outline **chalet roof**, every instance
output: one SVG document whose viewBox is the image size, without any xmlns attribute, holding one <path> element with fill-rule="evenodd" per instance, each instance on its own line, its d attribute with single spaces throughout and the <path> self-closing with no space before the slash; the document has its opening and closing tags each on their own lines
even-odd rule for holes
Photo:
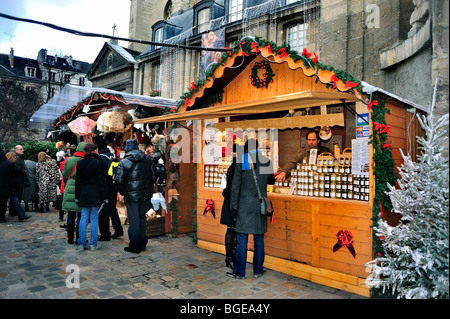
<svg viewBox="0 0 450 319">
<path fill-rule="evenodd" d="M 140 106 L 163 108 L 171 108 L 176 107 L 176 101 L 159 97 L 152 97 L 121 92 L 103 88 L 98 88 L 84 87 L 67 84 L 59 93 L 54 96 L 45 104 L 40 107 L 32 116 L 29 123 L 29 129 L 35 129 L 39 127 L 48 128 L 56 119 L 79 103 L 81 101 L 91 97 L 96 93 L 101 94 L 99 95 L 106 93 L 121 96 L 126 104 Z"/>
<path fill-rule="evenodd" d="M 314 76 L 322 83 L 333 87 L 335 94 L 330 94 L 329 101 L 343 100 L 352 101 L 358 100 L 368 104 L 371 100 L 372 92 L 379 92 L 401 101 L 406 106 L 413 107 L 428 112 L 424 107 L 381 89 L 372 86 L 365 82 L 360 81 L 343 71 L 335 70 L 331 67 L 314 62 L 314 56 L 310 53 L 305 51 L 300 55 L 293 51 L 288 52 L 288 48 L 278 47 L 273 43 L 257 38 L 247 37 L 241 40 L 241 48 L 230 52 L 222 54 L 211 73 L 203 82 L 192 85 L 190 91 L 182 96 L 181 105 L 176 113 L 155 117 L 136 120 L 134 122 L 140 124 L 167 121 L 177 121 L 229 116 L 237 112 L 241 115 L 248 114 L 265 113 L 267 109 L 259 106 L 265 101 L 256 101 L 240 103 L 233 105 L 221 105 L 205 108 L 201 108 L 208 99 L 218 93 L 239 75 L 257 56 L 261 55 L 271 63 L 287 63 L 290 69 L 295 70 L 301 68 L 304 74 L 309 77 Z M 320 101 L 322 97 L 312 92 L 298 92 L 299 98 L 306 105 Z M 283 101 L 292 102 L 291 96 L 277 96 L 271 104 L 278 103 L 277 111 L 292 109 L 292 105 Z"/>
</svg>

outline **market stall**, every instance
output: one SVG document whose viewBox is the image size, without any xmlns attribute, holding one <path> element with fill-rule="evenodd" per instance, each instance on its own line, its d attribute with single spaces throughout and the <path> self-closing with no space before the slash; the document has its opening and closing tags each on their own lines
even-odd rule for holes
<svg viewBox="0 0 450 319">
<path fill-rule="evenodd" d="M 227 227 L 219 223 L 222 201 L 221 179 L 230 163 L 230 151 L 232 143 L 253 136 L 264 142 L 262 151 L 271 158 L 275 168 L 284 166 L 292 155 L 306 145 L 307 129 L 324 128 L 324 143 L 333 153 L 316 156 L 313 161 L 300 163 L 292 170 L 290 179 L 274 187 L 268 195 L 274 206 L 274 214 L 265 237 L 266 267 L 325 285 L 365 296 L 371 295 L 364 282 L 367 275 L 365 265 L 377 252 L 377 239 L 373 237 L 372 225 L 381 216 L 395 223 L 397 218 L 389 212 L 389 205 L 383 192 L 386 182 L 396 183 L 395 169 L 402 163 L 399 148 L 415 156 L 415 138 L 422 133 L 414 116 L 415 112 L 427 112 L 423 107 L 356 79 L 349 74 L 320 63 L 317 54 L 305 50 L 300 54 L 267 41 L 248 37 L 242 41 L 239 49 L 223 54 L 205 81 L 192 82 L 189 92 L 185 93 L 176 112 L 151 119 L 134 120 L 135 124 L 162 121 L 176 123 L 192 123 L 192 143 L 203 155 L 192 159 L 196 164 L 196 215 L 198 247 L 224 254 L 224 235 Z M 209 158 L 204 150 L 215 144 L 221 147 L 222 153 Z M 250 239 L 248 261 L 252 261 L 252 243 Z M 180 191 L 180 198 L 188 195 Z M 210 213 L 213 205 L 215 214 Z"/>
<path fill-rule="evenodd" d="M 147 145 L 153 144 L 161 156 L 152 158 L 157 165 L 163 166 L 166 161 L 164 156 L 166 143 L 164 122 L 147 125 L 132 123 L 133 119 L 156 116 L 163 114 L 176 107 L 176 101 L 168 99 L 131 94 L 100 88 L 81 87 L 67 84 L 55 99 L 57 108 L 61 113 L 53 117 L 52 130 L 59 131 L 61 127 L 66 127 L 77 136 L 78 141 L 93 142 L 99 137 L 105 138 L 110 148 L 122 159 L 125 154 L 123 148 L 127 139 L 137 139 L 140 149 L 144 152 Z M 154 190 L 159 196 L 154 205 L 155 211 L 149 212 L 149 235 L 161 234 L 170 231 L 170 220 L 163 223 L 158 219 L 158 229 L 153 228 L 155 216 L 164 216 L 167 209 L 166 203 L 168 196 L 165 192 L 165 178 L 159 178 Z M 48 106 L 44 105 L 39 116 L 39 111 L 34 115 L 35 120 L 45 118 L 48 119 L 48 114 L 44 117 L 43 113 L 48 112 Z M 124 201 L 118 200 L 118 209 L 126 216 Z M 79 100 L 73 100 L 75 96 Z"/>
</svg>

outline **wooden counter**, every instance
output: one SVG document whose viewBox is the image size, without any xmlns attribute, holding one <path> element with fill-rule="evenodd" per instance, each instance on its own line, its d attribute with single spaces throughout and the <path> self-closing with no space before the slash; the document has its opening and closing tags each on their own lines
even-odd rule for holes
<svg viewBox="0 0 450 319">
<path fill-rule="evenodd" d="M 273 223 L 268 223 L 268 231 L 265 236 L 265 248 L 266 256 L 264 267 L 282 272 L 321 284 L 369 297 L 369 290 L 363 283 L 367 275 L 364 264 L 372 260 L 372 248 L 371 209 L 368 202 L 351 200 L 344 200 L 269 193 L 269 197 L 274 205 L 275 214 Z M 220 224 L 220 214 L 223 200 L 222 189 L 204 188 L 198 192 L 197 209 L 199 213 L 197 219 L 197 234 L 199 247 L 224 254 L 224 238 L 227 226 Z M 355 259 L 345 246 L 333 253 L 333 247 L 337 241 L 337 233 L 341 230 L 346 230 L 352 232 L 356 254 Z M 216 218 L 210 213 L 203 215 L 204 207 L 207 199 L 213 199 L 215 203 Z M 248 262 L 252 263 L 253 238 L 249 235 L 249 247 Z"/>
</svg>

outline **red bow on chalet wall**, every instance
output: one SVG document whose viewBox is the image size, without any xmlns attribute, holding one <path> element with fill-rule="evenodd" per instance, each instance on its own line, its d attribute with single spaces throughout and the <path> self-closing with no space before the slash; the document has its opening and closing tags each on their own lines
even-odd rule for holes
<svg viewBox="0 0 450 319">
<path fill-rule="evenodd" d="M 215 219 L 215 214 L 214 201 L 211 199 L 207 199 L 206 202 L 206 206 L 204 210 L 203 215 L 204 215 L 209 211 L 211 211 L 212 214 Z"/>
<path fill-rule="evenodd" d="M 351 232 L 347 230 L 340 230 L 337 234 L 337 243 L 335 244 L 333 248 L 333 252 L 335 252 L 341 248 L 341 247 L 346 246 L 354 258 L 355 258 L 356 254 L 356 252 L 353 246 L 353 236 Z"/>
</svg>

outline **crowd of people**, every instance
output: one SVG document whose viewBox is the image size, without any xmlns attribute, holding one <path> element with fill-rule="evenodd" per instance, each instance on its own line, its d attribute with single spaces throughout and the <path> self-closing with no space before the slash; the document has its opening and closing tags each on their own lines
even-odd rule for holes
<svg viewBox="0 0 450 319">
<path fill-rule="evenodd" d="M 145 249 L 147 243 L 146 228 L 146 214 L 150 208 L 154 185 L 162 171 L 158 166 L 165 167 L 161 162 L 162 154 L 157 155 L 150 145 L 145 152 L 139 150 L 136 138 L 126 141 L 124 158 L 120 161 L 105 139 L 100 138 L 91 143 L 81 142 L 76 146 L 68 147 L 62 142 L 56 143 L 57 151 L 55 160 L 44 151 L 34 154 L 27 160 L 23 159 L 24 148 L 20 145 L 7 152 L 0 144 L 0 180 L 2 180 L 0 191 L 0 222 L 6 222 L 6 211 L 11 216 L 18 216 L 20 223 L 32 217 L 25 213 L 33 208 L 37 212 L 49 212 L 51 203 L 55 206 L 60 196 L 60 221 L 67 212 L 67 223 L 59 226 L 67 229 L 67 243 L 76 244 L 79 251 L 87 249 L 94 251 L 101 248 L 96 244 L 100 241 L 109 241 L 123 236 L 124 232 L 116 206 L 118 193 L 123 195 L 127 209 L 129 244 L 124 250 L 133 253 L 139 253 Z M 87 228 L 90 223 L 90 239 L 87 238 Z M 110 231 L 110 220 L 114 231 L 112 235 Z"/>
<path fill-rule="evenodd" d="M 104 139 L 100 138 L 93 143 L 80 142 L 76 147 L 68 149 L 62 144 L 58 144 L 57 159 L 53 159 L 44 151 L 32 156 L 26 161 L 22 160 L 23 148 L 20 144 L 8 153 L 0 146 L 0 179 L 11 183 L 2 183 L 0 190 L 0 222 L 4 222 L 8 199 L 10 216 L 17 216 L 21 222 L 31 218 L 25 213 L 31 202 L 35 209 L 41 212 L 49 210 L 49 203 L 57 201 L 57 192 L 58 186 L 62 197 L 60 208 L 60 219 L 67 211 L 67 224 L 62 225 L 67 231 L 67 240 L 69 244 L 76 244 L 78 250 L 83 251 L 87 249 L 94 251 L 99 249 L 98 241 L 108 241 L 124 235 L 116 206 L 118 192 L 123 196 L 127 211 L 129 244 L 123 249 L 128 252 L 137 254 L 145 250 L 148 240 L 146 234 L 146 213 L 151 209 L 151 198 L 158 180 L 165 177 L 164 166 L 158 153 L 151 145 L 144 152 L 139 149 L 137 139 L 127 139 L 125 146 L 125 155 L 120 161 Z M 274 184 L 275 178 L 271 162 L 258 151 L 258 140 L 249 139 L 241 152 L 236 152 L 236 144 L 233 149 L 233 162 L 227 173 L 227 186 L 223 191 L 224 201 L 220 222 L 228 227 L 225 237 L 226 259 L 226 266 L 233 270 L 225 275 L 240 279 L 245 277 L 248 235 L 253 233 L 254 239 L 253 271 L 256 278 L 263 274 L 264 252 L 264 234 L 267 230 L 267 217 L 261 214 L 257 186 L 263 195 L 267 197 L 267 184 Z M 110 227 L 110 220 L 115 232 L 111 236 Z M 87 229 L 90 223 L 90 239 L 87 238 Z M 23 199 L 25 206 L 24 210 L 20 204 Z M 236 156 L 242 156 L 238 162 Z"/>
</svg>

